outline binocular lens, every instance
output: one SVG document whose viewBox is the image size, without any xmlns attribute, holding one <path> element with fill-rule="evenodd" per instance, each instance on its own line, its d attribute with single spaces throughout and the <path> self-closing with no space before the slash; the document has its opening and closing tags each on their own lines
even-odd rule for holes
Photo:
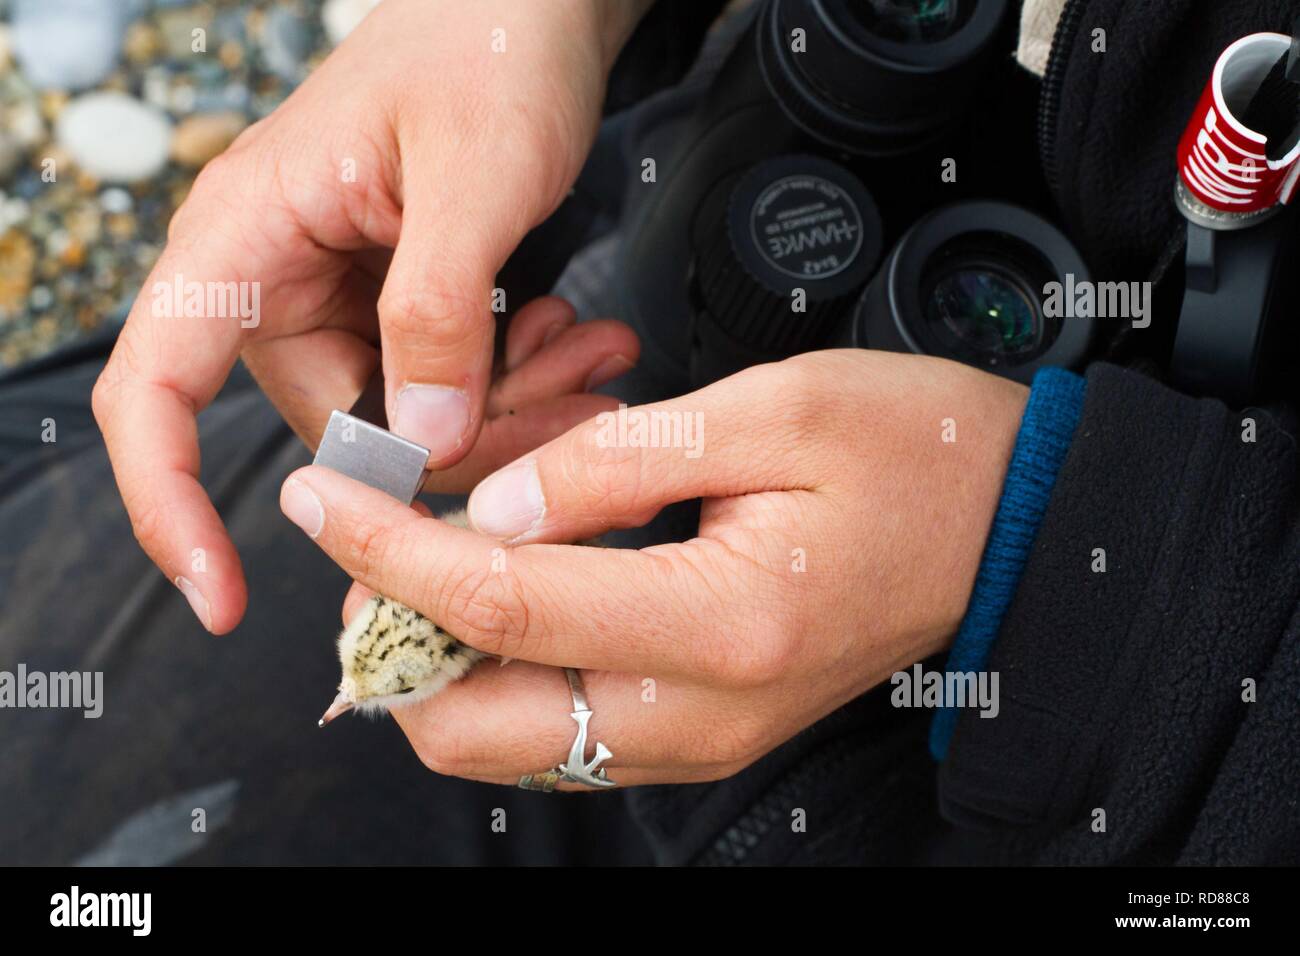
<svg viewBox="0 0 1300 956">
<path fill-rule="evenodd" d="M 925 264 L 919 287 L 919 304 L 926 328 L 925 337 L 939 347 L 988 365 L 1015 363 L 1034 357 L 1055 334 L 1055 328 L 1048 328 L 1042 309 L 1042 287 L 1054 278 L 1054 272 L 1028 242 L 1003 234 L 979 230 L 959 235 L 938 246 Z"/>
<path fill-rule="evenodd" d="M 926 304 L 926 318 L 930 324 L 944 330 L 961 345 L 978 353 L 993 354 L 1011 360 L 1034 353 L 1042 339 L 1041 313 L 1037 299 L 1027 287 L 1023 276 L 996 268 L 960 267 L 943 275 L 936 281 Z"/>
<path fill-rule="evenodd" d="M 897 42 L 926 43 L 939 41 L 951 36 L 964 21 L 961 15 L 963 6 L 969 7 L 969 2 L 964 3 L 960 0 L 869 0 L 864 5 L 855 6 L 854 13 L 861 24 L 876 36 Z"/>
<path fill-rule="evenodd" d="M 978 201 L 944 207 L 919 220 L 897 244 L 859 301 L 848 342 L 852 346 L 912 352 L 956 360 L 1024 383 L 1031 383 L 1034 373 L 1043 366 L 1078 367 L 1087 356 L 1095 325 L 1090 314 L 1067 318 L 1047 308 L 1048 287 L 1055 283 L 1091 283 L 1086 264 L 1067 238 L 1045 220 L 1025 210 L 998 202 Z"/>
</svg>

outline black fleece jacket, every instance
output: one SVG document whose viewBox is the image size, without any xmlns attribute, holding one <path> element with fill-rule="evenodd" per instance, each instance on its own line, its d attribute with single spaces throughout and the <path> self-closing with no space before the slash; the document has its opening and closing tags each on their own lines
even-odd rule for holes
<svg viewBox="0 0 1300 956">
<path fill-rule="evenodd" d="M 1262 863 L 1300 860 L 1300 532 L 1296 524 L 1296 450 L 1294 437 L 1272 413 L 1258 408 L 1234 413 L 1218 402 L 1190 400 L 1131 372 L 1100 364 L 1091 371 L 1085 410 L 1024 575 L 988 665 L 1001 674 L 1002 712 L 997 720 L 961 719 L 939 781 L 943 813 L 962 827 L 985 829 L 1014 856 L 1028 861 L 1074 863 Z M 1105 551 L 1105 572 L 1094 570 L 1097 548 Z M 1093 829 L 1104 811 L 1105 831 Z"/>
</svg>

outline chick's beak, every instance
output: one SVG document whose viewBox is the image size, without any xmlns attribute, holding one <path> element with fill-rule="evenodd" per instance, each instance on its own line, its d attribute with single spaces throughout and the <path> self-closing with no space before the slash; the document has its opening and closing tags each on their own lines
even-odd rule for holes
<svg viewBox="0 0 1300 956">
<path fill-rule="evenodd" d="M 323 727 L 344 713 L 352 709 L 353 705 L 353 701 L 347 697 L 343 691 L 340 691 L 333 702 L 325 712 L 319 721 L 318 726 Z"/>
</svg>

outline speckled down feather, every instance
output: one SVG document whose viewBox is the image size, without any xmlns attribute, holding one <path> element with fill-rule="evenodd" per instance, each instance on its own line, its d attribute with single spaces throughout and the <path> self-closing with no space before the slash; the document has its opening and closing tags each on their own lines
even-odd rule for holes
<svg viewBox="0 0 1300 956">
<path fill-rule="evenodd" d="M 427 699 L 468 673 L 470 669 L 487 655 L 463 643 L 408 606 L 387 597 L 373 596 L 340 635 L 338 646 L 342 675 L 335 701 L 320 721 L 322 725 L 348 710 L 374 714 Z M 461 528 L 468 527 L 464 510 L 442 515 L 442 520 Z"/>
</svg>

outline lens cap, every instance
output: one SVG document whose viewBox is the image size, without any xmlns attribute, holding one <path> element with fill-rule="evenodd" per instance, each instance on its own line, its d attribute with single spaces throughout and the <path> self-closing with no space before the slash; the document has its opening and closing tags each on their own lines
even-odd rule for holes
<svg viewBox="0 0 1300 956">
<path fill-rule="evenodd" d="M 945 207 L 922 219 L 902 238 L 860 300 L 853 324 L 852 345 L 950 358 L 1027 384 L 1040 367 L 1078 367 L 1087 359 L 1096 320 L 1091 316 L 1055 317 L 1043 307 L 1051 282 L 1071 289 L 1091 280 L 1083 258 L 1068 239 L 1047 221 L 1024 209 L 999 202 L 968 202 Z"/>
<path fill-rule="evenodd" d="M 851 308 L 856 295 L 873 273 L 883 247 L 882 222 L 873 198 L 853 173 L 834 162 L 808 155 L 789 155 L 763 161 L 737 177 L 727 177 L 710 192 L 693 224 L 694 284 L 698 307 L 719 330 L 747 349 L 775 356 L 823 347 Z"/>
</svg>

